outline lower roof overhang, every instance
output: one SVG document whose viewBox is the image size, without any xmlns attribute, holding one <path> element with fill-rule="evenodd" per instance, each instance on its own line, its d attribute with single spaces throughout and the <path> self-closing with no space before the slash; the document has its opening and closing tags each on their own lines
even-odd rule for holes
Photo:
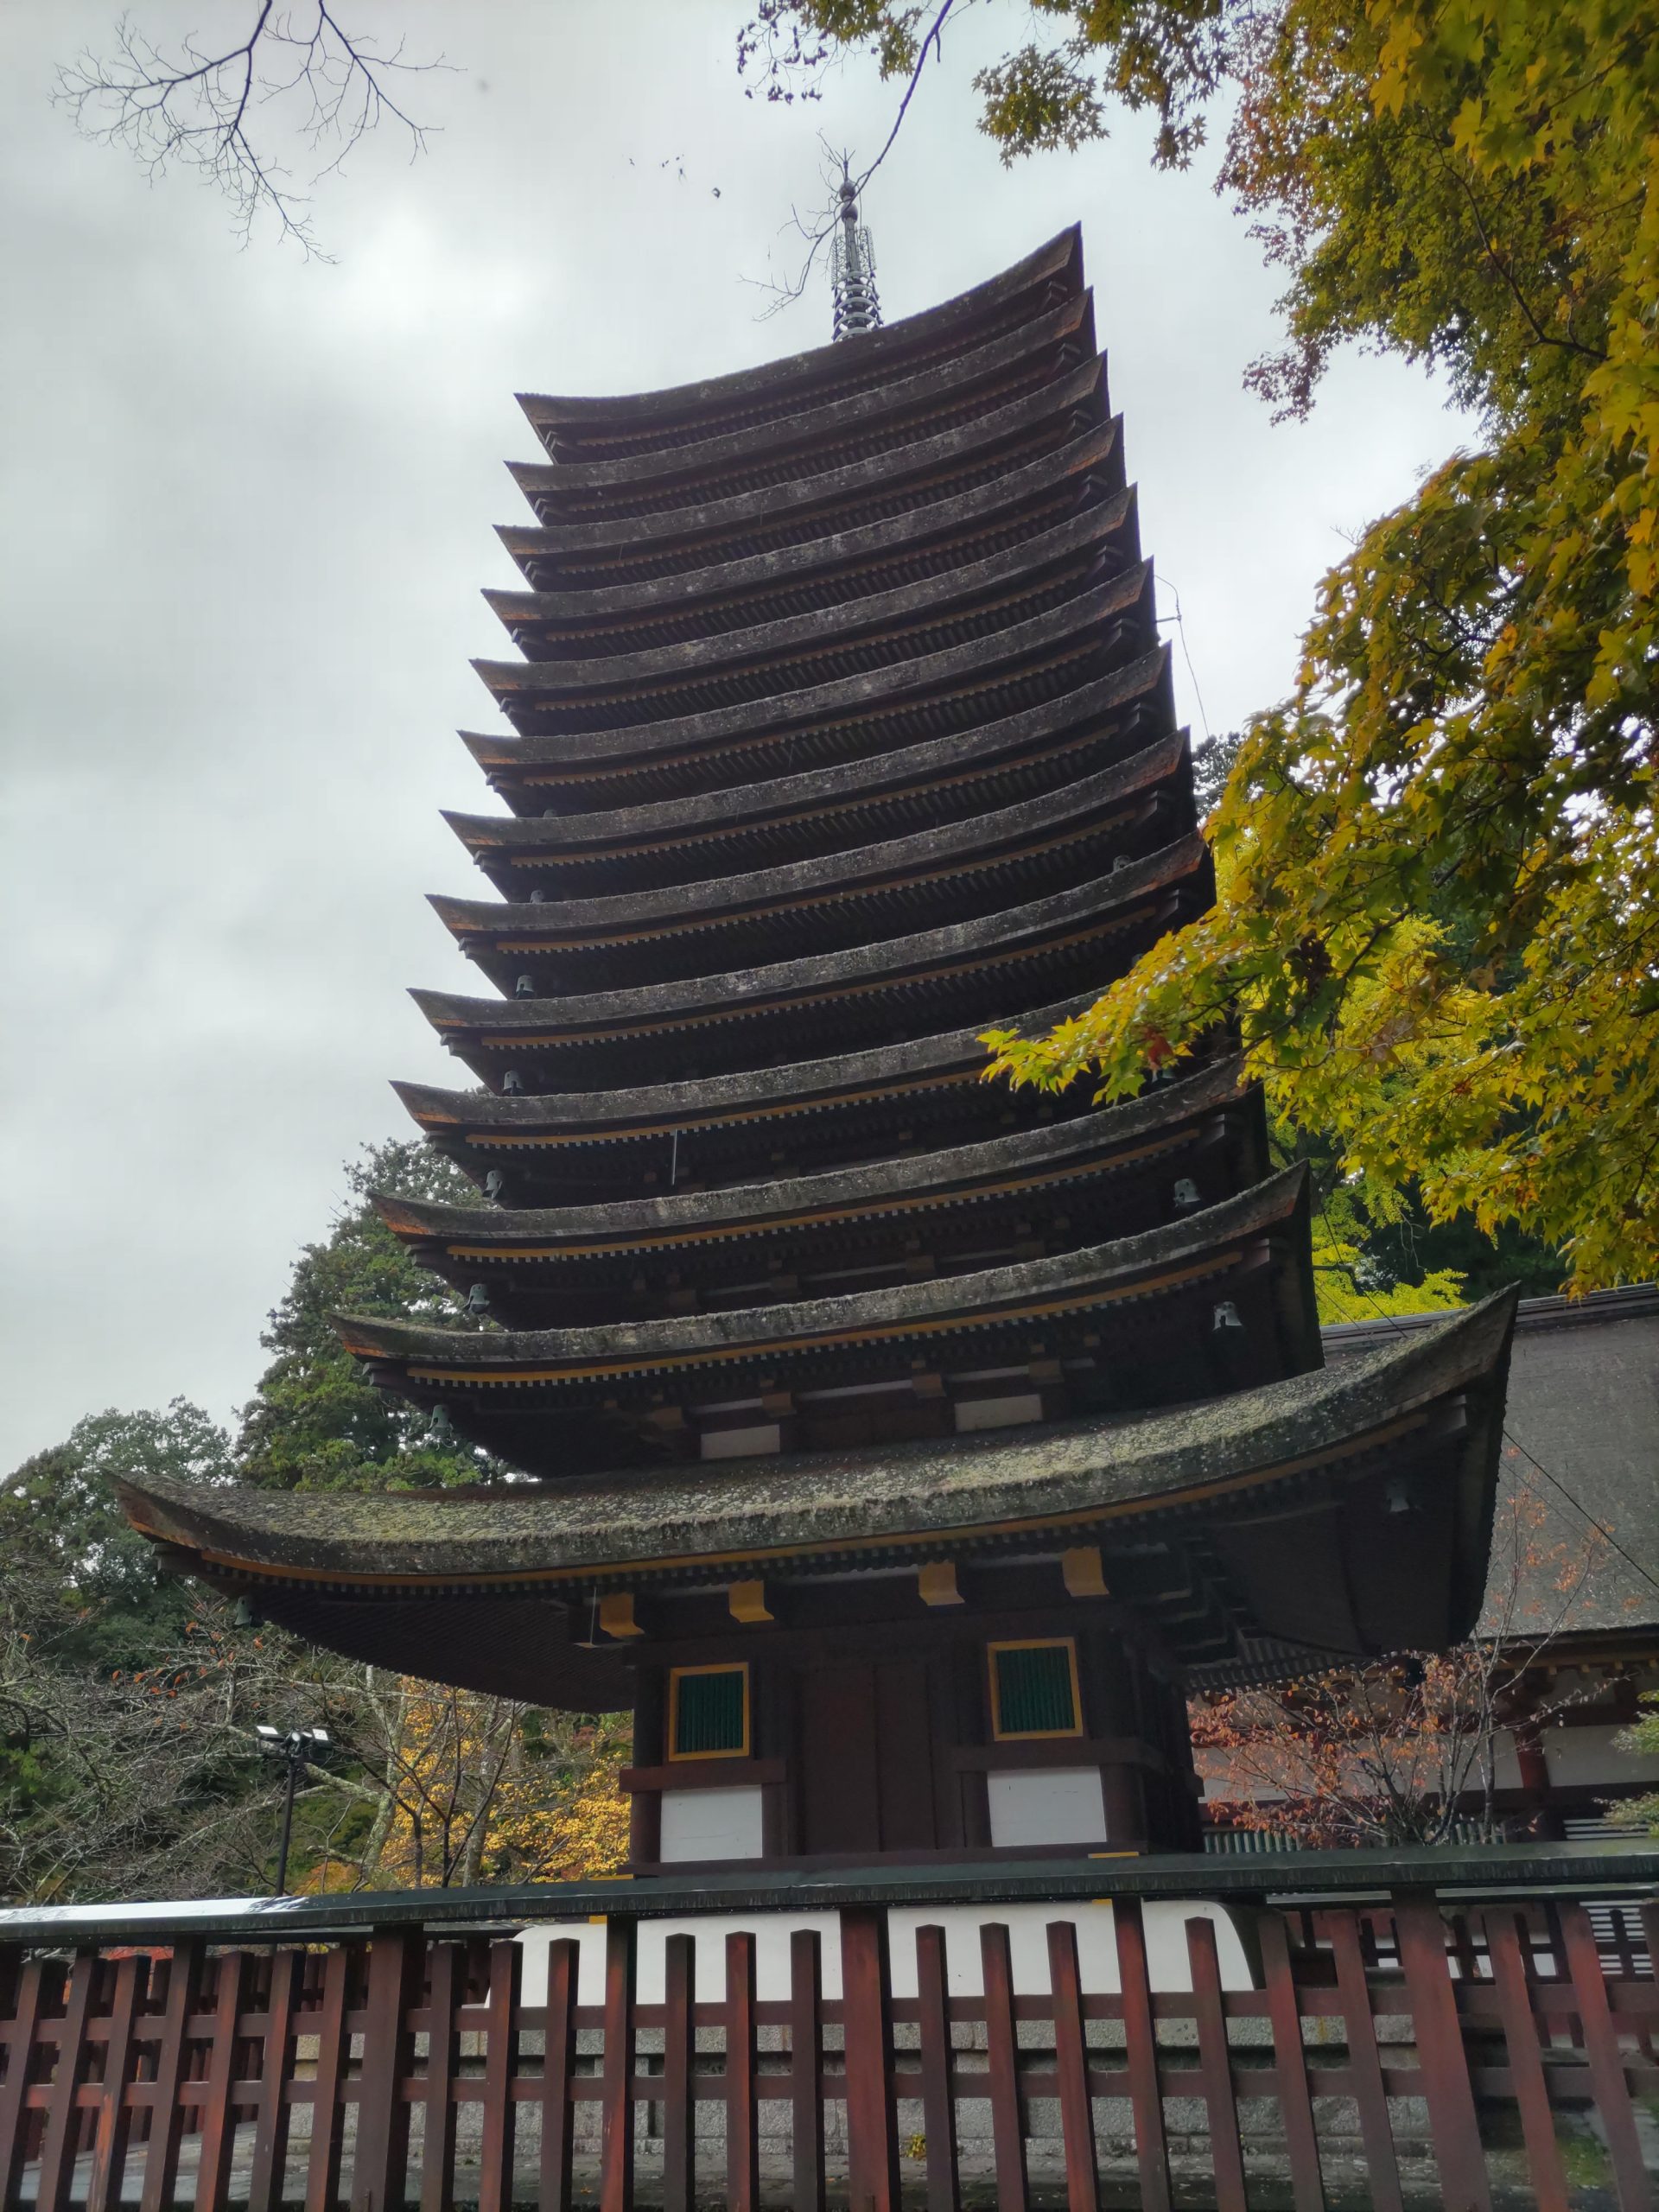
<svg viewBox="0 0 1659 2212">
<path fill-rule="evenodd" d="M 845 1453 L 827 1452 L 565 1484 L 445 1492 L 292 1492 L 206 1485 L 151 1477 L 119 1484 L 123 1509 L 173 1567 L 254 1598 L 263 1613 L 321 1643 L 408 1672 L 584 1710 L 630 1702 L 627 1659 L 587 1641 L 589 1605 L 605 1589 L 840 1576 L 931 1559 L 1046 1552 L 1098 1543 L 1110 1578 L 1116 1549 L 1160 1541 L 1202 1547 L 1232 1592 L 1230 1649 L 1194 1672 L 1217 1680 L 1449 1645 L 1473 1627 L 1485 1586 L 1515 1296 L 1507 1292 L 1376 1351 L 1250 1391 L 1166 1411 Z"/>
</svg>

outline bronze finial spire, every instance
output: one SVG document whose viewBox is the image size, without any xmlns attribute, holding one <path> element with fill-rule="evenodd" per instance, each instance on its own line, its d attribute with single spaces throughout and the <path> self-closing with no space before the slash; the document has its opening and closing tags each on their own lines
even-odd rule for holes
<svg viewBox="0 0 1659 2212">
<path fill-rule="evenodd" d="M 869 232 L 859 221 L 857 192 L 843 157 L 843 175 L 839 189 L 839 219 L 831 249 L 831 270 L 834 300 L 834 340 L 880 327 L 881 315 L 875 286 L 873 244 Z"/>
</svg>

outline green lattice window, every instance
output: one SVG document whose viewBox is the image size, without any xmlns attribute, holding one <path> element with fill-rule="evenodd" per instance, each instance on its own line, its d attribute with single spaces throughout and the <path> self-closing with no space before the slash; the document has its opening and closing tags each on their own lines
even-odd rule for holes
<svg viewBox="0 0 1659 2212">
<path fill-rule="evenodd" d="M 671 1757 L 679 1758 L 747 1755 L 748 1749 L 747 1668 L 741 1664 L 728 1667 L 674 1670 L 671 1682 Z"/>
<path fill-rule="evenodd" d="M 999 1738 L 1027 1736 L 1076 1735 L 1081 1732 L 1074 1643 L 1070 1638 L 1051 1642 L 995 1644 L 990 1647 L 994 1734 Z"/>
</svg>

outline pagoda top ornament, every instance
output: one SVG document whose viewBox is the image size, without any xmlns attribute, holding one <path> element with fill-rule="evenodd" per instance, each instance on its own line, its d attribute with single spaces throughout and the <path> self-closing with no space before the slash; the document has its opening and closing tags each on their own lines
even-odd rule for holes
<svg viewBox="0 0 1659 2212">
<path fill-rule="evenodd" d="M 836 341 L 881 327 L 881 315 L 874 280 L 874 258 L 871 234 L 860 220 L 857 191 L 843 159 L 843 175 L 839 189 L 839 211 L 831 243 L 831 276 L 834 305 L 833 338 Z"/>
</svg>

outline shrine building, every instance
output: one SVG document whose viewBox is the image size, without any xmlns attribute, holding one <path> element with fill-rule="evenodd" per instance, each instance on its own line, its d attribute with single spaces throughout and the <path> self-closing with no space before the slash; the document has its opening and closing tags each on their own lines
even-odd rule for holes
<svg viewBox="0 0 1659 2212">
<path fill-rule="evenodd" d="M 466 739 L 497 806 L 449 817 L 486 895 L 434 902 L 479 977 L 477 995 L 416 994 L 461 1080 L 399 1086 L 415 1122 L 478 1186 L 465 1206 L 378 1199 L 390 1229 L 469 1303 L 470 1327 L 342 1318 L 342 1338 L 378 1386 L 428 1408 L 519 1478 L 458 1492 L 307 1493 L 133 1481 L 124 1503 L 165 1558 L 304 1637 L 379 1665 L 560 1709 L 632 1711 L 632 1869 L 1194 1848 L 1199 1819 L 1185 1707 L 1189 1693 L 1459 1638 L 1473 1624 L 1484 1583 L 1513 1305 L 1505 1297 L 1325 1363 L 1314 1303 L 1306 1176 L 1271 1163 L 1262 1105 L 1228 1037 L 1127 1103 L 1096 1109 L 1086 1080 L 1054 1096 L 986 1079 L 988 1028 L 1051 1029 L 1211 901 L 1213 882 L 1075 229 L 963 296 L 883 328 L 851 204 L 841 237 L 837 342 L 760 368 L 634 397 L 524 399 L 543 457 L 514 471 L 534 519 L 502 533 L 526 588 L 489 594 L 516 652 L 479 671 L 512 731 Z"/>
</svg>

